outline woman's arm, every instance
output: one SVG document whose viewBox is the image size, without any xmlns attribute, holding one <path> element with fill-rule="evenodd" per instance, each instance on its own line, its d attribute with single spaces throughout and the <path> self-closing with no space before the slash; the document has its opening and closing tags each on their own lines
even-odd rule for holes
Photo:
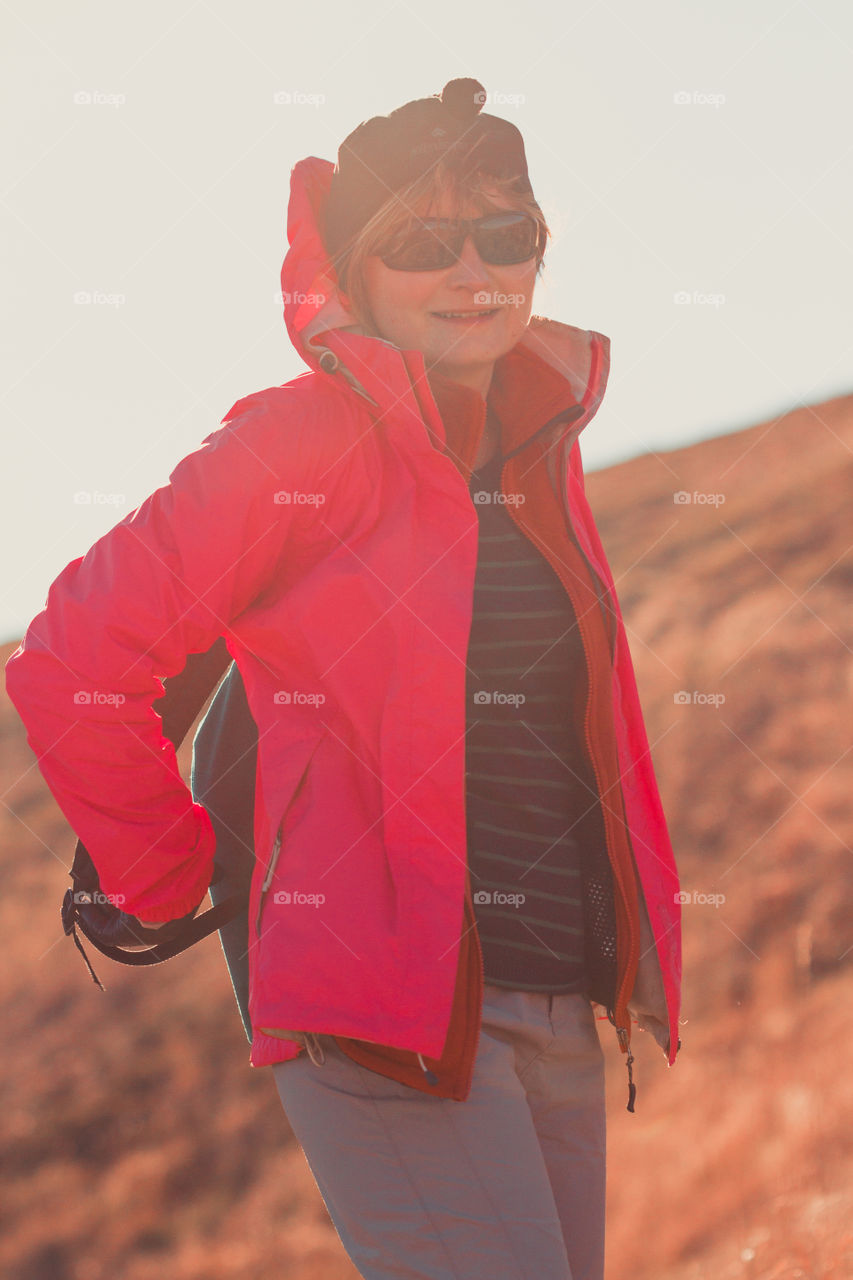
<svg viewBox="0 0 853 1280">
<path fill-rule="evenodd" d="M 302 453 L 312 433 L 291 428 L 287 388 L 276 388 L 239 403 L 245 412 L 209 436 L 202 447 L 177 465 L 169 481 L 63 571 L 51 586 L 46 607 L 34 620 L 6 667 L 8 693 L 26 726 L 28 740 L 57 803 L 95 861 L 103 890 L 129 913 L 158 924 L 180 917 L 200 902 L 210 881 L 215 841 L 209 816 L 192 798 L 179 773 L 175 751 L 152 704 L 162 696 L 161 680 L 181 670 L 187 654 L 204 652 L 255 599 L 275 572 L 294 521 L 311 518 L 306 507 L 274 502 L 277 490 L 307 488 L 310 462 Z"/>
</svg>

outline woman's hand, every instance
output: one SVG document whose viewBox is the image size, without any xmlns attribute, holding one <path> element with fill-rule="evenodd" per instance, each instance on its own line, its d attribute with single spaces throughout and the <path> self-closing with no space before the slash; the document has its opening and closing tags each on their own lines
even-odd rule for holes
<svg viewBox="0 0 853 1280">
<path fill-rule="evenodd" d="M 180 926 L 185 924 L 192 920 L 201 906 L 204 899 L 204 895 L 195 907 L 183 917 L 163 922 L 147 923 L 139 917 L 135 915 L 134 919 L 142 926 L 147 929 L 155 930 L 170 926 Z"/>
</svg>

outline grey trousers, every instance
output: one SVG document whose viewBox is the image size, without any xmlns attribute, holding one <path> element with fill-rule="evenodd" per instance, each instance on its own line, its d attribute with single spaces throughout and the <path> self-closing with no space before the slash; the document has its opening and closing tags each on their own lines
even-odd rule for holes
<svg viewBox="0 0 853 1280">
<path fill-rule="evenodd" d="M 326 1060 L 314 1062 L 307 1052 L 272 1067 L 282 1104 L 347 1254 L 365 1280 L 602 1280 L 604 1251 L 605 1151 L 604 1061 L 592 1008 L 585 996 L 525 992 L 485 984 L 481 1033 L 470 1095 L 464 1102 L 432 1097 L 363 1068 L 341 1052 L 330 1035 L 317 1036 Z"/>
</svg>

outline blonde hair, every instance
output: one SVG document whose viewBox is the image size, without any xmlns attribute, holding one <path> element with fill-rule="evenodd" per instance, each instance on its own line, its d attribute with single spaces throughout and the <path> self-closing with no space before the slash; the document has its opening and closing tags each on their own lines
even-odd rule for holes
<svg viewBox="0 0 853 1280">
<path fill-rule="evenodd" d="M 523 211 L 533 217 L 540 231 L 536 261 L 537 276 L 542 271 L 546 239 L 551 235 L 541 209 L 531 191 L 518 191 L 516 176 L 499 178 L 478 169 L 463 175 L 439 161 L 424 174 L 390 198 L 368 221 L 337 261 L 338 285 L 358 323 L 369 332 L 378 332 L 367 299 L 363 268 L 366 259 L 391 237 L 414 229 L 420 218 L 428 216 L 446 191 L 451 194 L 455 215 L 470 200 L 484 215 L 494 210 L 493 196 L 502 197 L 513 211 Z"/>
</svg>

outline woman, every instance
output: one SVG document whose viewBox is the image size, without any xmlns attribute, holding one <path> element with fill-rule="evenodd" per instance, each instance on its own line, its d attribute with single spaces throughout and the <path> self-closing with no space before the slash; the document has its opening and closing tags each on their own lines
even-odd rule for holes
<svg viewBox="0 0 853 1280">
<path fill-rule="evenodd" d="M 584 492 L 577 437 L 600 404 L 610 347 L 603 335 L 530 316 L 548 230 L 530 187 L 522 139 L 512 124 L 480 112 L 486 94 L 475 80 L 454 80 L 442 92 L 361 124 L 340 147 L 337 167 L 312 157 L 294 167 L 282 282 L 287 330 L 312 372 L 241 400 L 163 487 L 62 573 L 7 668 L 8 686 L 56 799 L 95 860 L 103 889 L 149 925 L 179 918 L 200 903 L 209 883 L 214 853 L 249 845 L 240 798 L 254 784 L 246 1023 L 253 1066 L 272 1065 L 279 1093 L 343 1243 L 362 1276 L 585 1280 L 603 1275 L 605 1135 L 602 1058 L 592 1004 L 606 1009 L 629 1067 L 632 1015 L 675 1061 L 680 966 L 677 882 L 615 590 Z M 223 635 L 235 664 L 196 741 L 193 803 L 153 706 L 160 684 Z M 232 936 L 229 959 L 236 986 L 241 956 Z"/>
</svg>

